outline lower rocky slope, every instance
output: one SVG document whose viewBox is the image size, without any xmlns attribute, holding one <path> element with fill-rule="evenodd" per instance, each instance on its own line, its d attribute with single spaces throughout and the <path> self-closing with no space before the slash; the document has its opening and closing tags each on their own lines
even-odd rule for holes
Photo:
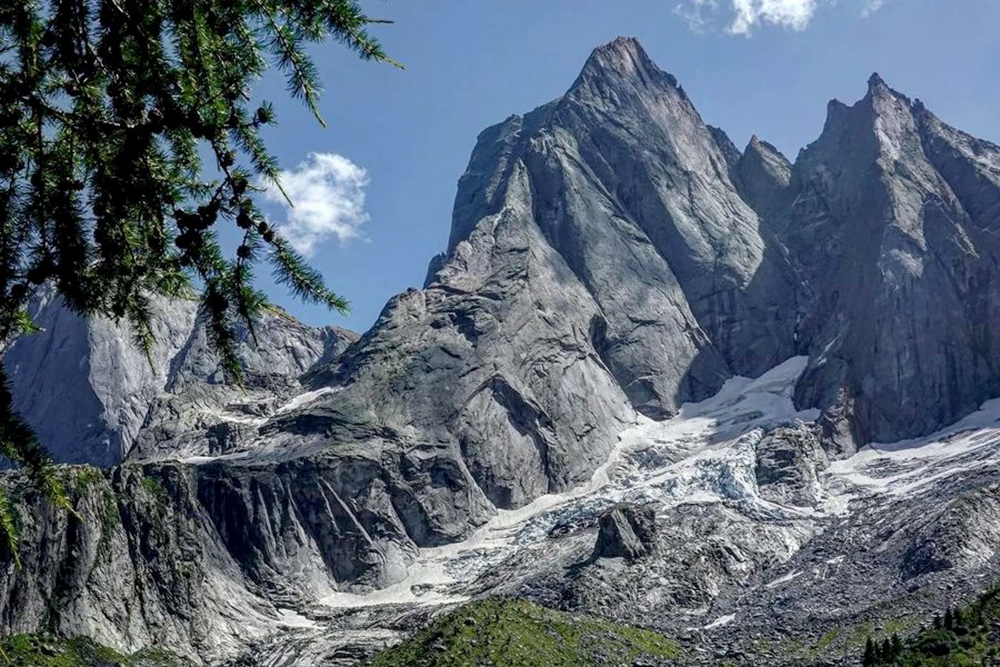
<svg viewBox="0 0 1000 667">
<path fill-rule="evenodd" d="M 85 467 L 66 470 L 80 520 L 50 509 L 32 510 L 32 493 L 22 485 L 22 570 L 4 569 L 1 619 L 10 632 L 47 629 L 70 636 L 82 633 L 124 651 L 157 644 L 209 665 L 351 665 L 420 628 L 430 615 L 481 596 L 515 596 L 556 608 L 650 628 L 679 642 L 691 663 L 802 664 L 857 654 L 867 635 L 889 623 L 903 632 L 949 601 L 971 595 L 999 573 L 996 549 L 1000 527 L 1000 407 L 991 401 L 963 421 L 921 440 L 871 446 L 848 458 L 831 461 L 818 441 L 817 411 L 797 412 L 791 398 L 807 359 L 792 359 L 757 379 L 734 378 L 710 400 L 684 406 L 677 417 L 663 422 L 644 420 L 622 431 L 609 458 L 586 483 L 514 510 L 500 511 L 464 539 L 437 546 L 417 546 L 402 527 L 392 533 L 393 489 L 386 488 L 383 505 L 358 506 L 348 493 L 340 458 L 265 462 L 227 458 L 125 465 L 109 474 Z"/>
</svg>

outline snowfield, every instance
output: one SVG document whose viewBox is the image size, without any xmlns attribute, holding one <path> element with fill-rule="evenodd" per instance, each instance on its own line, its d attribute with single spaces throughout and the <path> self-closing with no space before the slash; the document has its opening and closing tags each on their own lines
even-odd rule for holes
<svg viewBox="0 0 1000 667">
<path fill-rule="evenodd" d="M 557 527 L 593 524 L 604 510 L 618 503 L 656 503 L 661 513 L 679 505 L 733 503 L 765 519 L 791 520 L 846 516 L 852 501 L 877 494 L 910 495 L 949 475 L 1000 462 L 1000 399 L 986 402 L 979 411 L 932 436 L 890 444 L 874 443 L 845 460 L 833 461 L 825 471 L 821 498 L 815 507 L 781 505 L 762 498 L 757 487 L 755 447 L 770 428 L 813 422 L 819 417 L 816 410 L 796 411 L 792 401 L 795 384 L 806 365 L 807 357 L 793 357 L 756 379 L 734 377 L 714 396 L 702 402 L 683 405 L 675 417 L 662 423 L 643 418 L 621 434 L 606 463 L 596 470 L 589 482 L 568 492 L 543 496 L 517 510 L 497 510 L 493 518 L 465 541 L 421 550 L 405 579 L 385 588 L 366 593 L 338 592 L 321 599 L 322 606 L 344 609 L 400 604 L 442 604 L 468 600 L 467 586 L 526 549 L 542 546 Z M 844 556 L 835 556 L 810 573 L 817 579 L 824 579 L 843 562 Z M 767 583 L 765 588 L 775 588 L 799 579 L 805 572 L 794 570 Z M 800 546 L 800 532 L 790 529 L 787 538 L 789 554 Z M 733 617 L 727 614 L 702 629 L 712 629 L 729 623 Z"/>
<path fill-rule="evenodd" d="M 732 377 L 715 396 L 699 403 L 683 405 L 677 416 L 663 423 L 644 418 L 622 433 L 607 462 L 597 469 L 588 483 L 565 493 L 546 495 L 517 510 L 498 510 L 493 518 L 465 541 L 440 547 L 421 549 L 405 580 L 383 589 L 364 594 L 336 593 L 321 600 L 324 605 L 345 608 L 408 603 L 436 604 L 463 600 L 462 587 L 522 550 L 543 543 L 556 526 L 570 526 L 594 519 L 614 504 L 658 502 L 664 509 L 684 503 L 715 503 L 729 500 L 747 504 L 763 514 L 803 514 L 802 508 L 783 508 L 760 498 L 757 492 L 754 471 L 756 461 L 754 446 L 770 427 L 816 420 L 817 410 L 797 411 L 791 402 L 795 383 L 807 363 L 807 357 L 793 357 L 757 379 Z"/>
</svg>

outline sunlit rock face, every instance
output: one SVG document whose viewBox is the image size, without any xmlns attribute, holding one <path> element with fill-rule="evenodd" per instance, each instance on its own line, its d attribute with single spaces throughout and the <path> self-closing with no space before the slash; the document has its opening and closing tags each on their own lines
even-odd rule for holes
<svg viewBox="0 0 1000 667">
<path fill-rule="evenodd" d="M 681 633 L 696 627 L 739 654 L 772 631 L 826 632 L 846 619 L 928 610 L 943 592 L 994 572 L 997 513 L 995 405 L 983 402 L 998 393 L 1000 305 L 995 227 L 1000 215 L 1000 149 L 951 128 L 876 77 L 854 107 L 831 101 L 823 133 L 792 162 L 756 135 L 741 152 L 721 129 L 706 126 L 678 81 L 654 65 L 635 39 L 619 39 L 595 50 L 565 95 L 522 116 L 513 116 L 481 133 L 458 186 L 448 247 L 431 261 L 423 288 L 396 295 L 364 336 L 271 314 L 241 336 L 244 386 L 226 380 L 192 302 L 155 302 L 156 345 L 149 359 L 131 347 L 126 326 L 79 318 L 46 293 L 32 309 L 44 332 L 17 341 L 3 355 L 19 410 L 58 461 L 98 465 L 66 473 L 82 522 L 49 509 L 12 475 L 5 480 L 22 498 L 22 570 L 0 555 L 0 628 L 8 632 L 53 628 L 132 651 L 161 641 L 199 662 L 248 665 L 349 664 L 412 629 L 435 607 L 479 594 L 508 593 Z M 805 664 L 802 656 L 767 654 L 755 664 Z"/>
<path fill-rule="evenodd" d="M 170 441 L 162 455 L 174 458 L 185 455 L 218 453 L 233 439 L 230 433 L 263 417 L 286 399 L 302 391 L 298 378 L 318 362 L 332 359 L 358 336 L 336 327 L 312 328 L 276 314 L 267 314 L 258 322 L 253 333 L 242 329 L 238 332 L 238 352 L 245 369 L 244 388 L 226 379 L 217 355 L 210 350 L 206 330 L 198 316 L 196 301 L 153 299 L 151 324 L 157 341 L 147 357 L 135 344 L 129 324 L 98 317 L 87 319 L 69 310 L 52 290 L 46 289 L 31 306 L 31 314 L 42 331 L 19 339 L 2 356 L 18 412 L 31 426 L 39 439 L 57 462 L 112 466 L 127 457 L 156 458 L 158 443 Z"/>
</svg>

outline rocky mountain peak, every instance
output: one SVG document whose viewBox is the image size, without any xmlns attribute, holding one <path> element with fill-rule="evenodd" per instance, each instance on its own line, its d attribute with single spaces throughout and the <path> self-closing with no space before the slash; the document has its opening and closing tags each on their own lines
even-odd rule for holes
<svg viewBox="0 0 1000 667">
<path fill-rule="evenodd" d="M 754 134 L 742 154 L 736 168 L 741 195 L 762 218 L 768 220 L 781 199 L 784 191 L 789 185 L 792 175 L 792 165 L 776 147 Z"/>
<path fill-rule="evenodd" d="M 786 165 L 790 168 L 790 164 L 783 154 L 772 144 L 761 139 L 757 134 L 753 134 L 747 145 L 743 155 L 754 154 L 762 159 L 780 162 Z"/>
<path fill-rule="evenodd" d="M 869 77 L 867 84 L 867 90 L 866 99 L 895 99 L 900 101 L 906 106 L 910 106 L 911 102 L 910 98 L 901 92 L 893 88 L 876 72 Z"/>
<path fill-rule="evenodd" d="M 637 86 L 643 88 L 666 88 L 678 91 L 683 95 L 675 77 L 661 70 L 650 58 L 637 39 L 632 37 L 619 37 L 611 42 L 596 48 L 587 60 L 576 82 L 571 87 L 570 92 L 593 85 L 599 81 L 601 90 L 608 85 L 615 87 L 624 85 Z"/>
<path fill-rule="evenodd" d="M 869 93 L 874 93 L 885 90 L 886 91 L 891 90 L 879 73 L 873 71 L 867 82 Z"/>
</svg>

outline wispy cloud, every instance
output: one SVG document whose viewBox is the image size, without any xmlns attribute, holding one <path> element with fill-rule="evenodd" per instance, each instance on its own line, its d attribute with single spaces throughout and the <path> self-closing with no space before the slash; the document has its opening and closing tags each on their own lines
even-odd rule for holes
<svg viewBox="0 0 1000 667">
<path fill-rule="evenodd" d="M 750 36 L 759 28 L 768 25 L 799 31 L 806 30 L 821 6 L 835 4 L 836 0 L 684 0 L 675 7 L 675 13 L 689 24 L 692 30 L 701 33 L 720 28 L 733 35 Z M 865 4 L 860 14 L 866 18 L 880 9 L 886 0 L 861 0 Z"/>
<path fill-rule="evenodd" d="M 365 191 L 369 181 L 367 171 L 343 156 L 333 153 L 312 153 L 294 169 L 281 172 L 280 181 L 282 188 L 292 203 L 291 207 L 276 187 L 270 186 L 264 192 L 265 199 L 283 205 L 285 209 L 285 221 L 278 224 L 277 229 L 295 249 L 307 256 L 312 255 L 320 243 L 335 238 L 342 243 L 361 236 L 361 226 L 370 219 L 365 209 Z"/>
<path fill-rule="evenodd" d="M 862 18 L 867 18 L 879 10 L 885 4 L 885 0 L 867 0 L 867 2 L 861 13 Z"/>
<path fill-rule="evenodd" d="M 748 35 L 758 24 L 767 23 L 800 31 L 807 27 L 816 10 L 819 0 L 731 0 L 735 17 L 728 29 L 730 33 L 738 35 Z"/>
<path fill-rule="evenodd" d="M 689 27 L 695 32 L 702 33 L 706 32 L 710 25 L 712 20 L 712 14 L 718 9 L 716 0 L 688 0 L 677 5 L 674 12 L 681 18 L 688 23 Z"/>
</svg>

